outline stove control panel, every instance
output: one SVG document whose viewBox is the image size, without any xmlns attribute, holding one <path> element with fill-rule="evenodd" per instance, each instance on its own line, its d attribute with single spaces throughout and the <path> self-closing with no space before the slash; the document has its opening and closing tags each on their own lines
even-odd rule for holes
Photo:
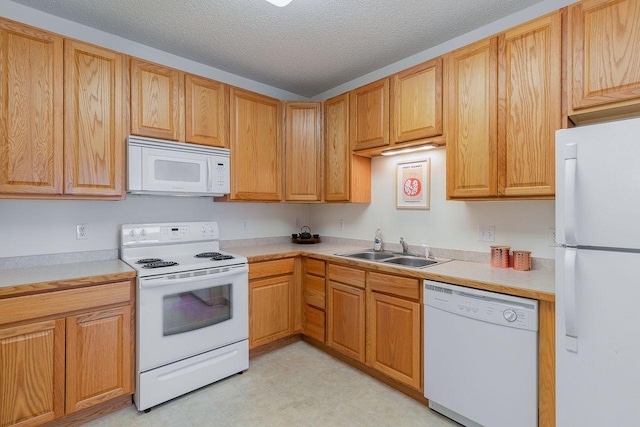
<svg viewBox="0 0 640 427">
<path fill-rule="evenodd" d="M 166 243 L 185 242 L 192 242 L 212 240 L 219 240 L 219 234 L 218 227 L 216 222 L 195 222 L 191 223 L 169 223 L 147 224 L 127 224 L 122 226 L 121 232 L 122 246 L 153 245 Z"/>
</svg>

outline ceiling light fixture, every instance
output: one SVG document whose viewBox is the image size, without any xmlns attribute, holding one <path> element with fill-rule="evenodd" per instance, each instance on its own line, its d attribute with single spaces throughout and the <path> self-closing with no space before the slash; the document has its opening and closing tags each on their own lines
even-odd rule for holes
<svg viewBox="0 0 640 427">
<path fill-rule="evenodd" d="M 287 6 L 292 0 L 266 0 L 276 6 L 281 7 Z"/>
<path fill-rule="evenodd" d="M 390 156 L 409 153 L 434 149 L 439 148 L 439 146 L 435 143 L 429 143 L 418 147 L 414 147 L 402 149 L 394 149 L 381 152 L 381 155 L 386 156 Z"/>
</svg>

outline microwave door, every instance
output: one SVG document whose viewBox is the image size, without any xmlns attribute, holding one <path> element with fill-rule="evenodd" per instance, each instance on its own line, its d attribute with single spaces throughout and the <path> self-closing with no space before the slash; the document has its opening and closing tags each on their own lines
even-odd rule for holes
<svg viewBox="0 0 640 427">
<path fill-rule="evenodd" d="M 151 191 L 185 193 L 205 193 L 209 190 L 207 157 L 200 154 L 185 153 L 176 151 L 169 154 L 166 150 L 160 150 L 145 148 L 142 155 L 143 175 L 143 191 Z"/>
</svg>

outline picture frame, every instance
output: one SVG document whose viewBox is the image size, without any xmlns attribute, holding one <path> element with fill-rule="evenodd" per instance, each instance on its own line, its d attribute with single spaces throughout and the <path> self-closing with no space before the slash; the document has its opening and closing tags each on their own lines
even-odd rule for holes
<svg viewBox="0 0 640 427">
<path fill-rule="evenodd" d="M 396 167 L 396 209 L 421 209 L 426 210 L 430 209 L 430 159 L 424 160 L 398 163 Z"/>
</svg>

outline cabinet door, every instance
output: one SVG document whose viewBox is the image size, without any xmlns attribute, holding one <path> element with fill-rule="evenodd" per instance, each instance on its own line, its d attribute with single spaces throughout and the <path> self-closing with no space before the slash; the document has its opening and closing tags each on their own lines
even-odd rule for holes
<svg viewBox="0 0 640 427">
<path fill-rule="evenodd" d="M 389 144 L 389 79 L 385 78 L 354 90 L 350 91 L 350 133 L 351 145 L 354 150 L 385 146 Z"/>
<path fill-rule="evenodd" d="M 131 306 L 97 311 L 66 318 L 67 337 L 66 348 L 67 359 L 66 364 L 66 413 L 72 413 L 119 396 L 130 394 L 133 390 L 133 377 L 131 319 Z"/>
<path fill-rule="evenodd" d="M 219 147 L 228 147 L 229 121 L 228 87 L 222 83 L 186 74 L 185 79 L 186 121 L 185 138 L 186 142 Z"/>
<path fill-rule="evenodd" d="M 184 92 L 183 79 L 184 73 L 174 69 L 136 59 L 131 59 L 131 134 L 178 141 L 184 141 Z"/>
<path fill-rule="evenodd" d="M 12 328 L 0 329 L 0 426 L 17 425 L 33 426 L 42 424 L 64 415 L 64 394 L 65 350 L 64 346 L 65 330 L 64 320 L 60 319 L 28 324 Z"/>
<path fill-rule="evenodd" d="M 282 153 L 280 137 L 280 131 L 281 105 L 279 100 L 236 88 L 230 88 L 231 105 L 230 114 L 231 118 L 230 141 L 232 155 L 231 160 L 231 190 L 230 199 L 235 200 L 280 201 L 282 197 L 281 171 L 282 165 Z"/>
<path fill-rule="evenodd" d="M 448 102 L 447 161 L 447 198 L 466 197 L 488 197 L 497 195 L 497 41 L 495 37 L 478 42 L 455 51 L 448 55 L 448 85 L 449 91 Z"/>
<path fill-rule="evenodd" d="M 285 200 L 290 201 L 317 201 L 321 200 L 322 144 L 321 128 L 322 124 L 322 104 L 318 102 L 286 102 L 285 107 L 285 130 L 284 134 L 285 144 Z"/>
<path fill-rule="evenodd" d="M 350 160 L 352 156 L 349 141 L 349 93 L 325 101 L 324 112 L 325 170 L 324 197 L 326 201 L 350 201 Z"/>
<path fill-rule="evenodd" d="M 636 105 L 640 97 L 640 3 L 636 0 L 589 0 L 576 3 L 570 7 L 569 14 L 572 63 L 573 69 L 570 78 L 572 86 L 572 101 L 570 107 L 577 109 L 636 99 Z"/>
<path fill-rule="evenodd" d="M 562 127 L 561 96 L 561 16 L 559 12 L 514 28 L 500 35 L 499 40 L 499 129 L 498 134 L 499 194 L 505 196 L 551 196 L 555 194 L 555 131 Z"/>
<path fill-rule="evenodd" d="M 266 279 L 251 281 L 249 285 L 250 292 L 249 301 L 250 306 L 249 317 L 250 329 L 249 333 L 250 349 L 290 335 L 293 330 L 293 319 L 292 294 L 294 283 L 293 274 Z"/>
<path fill-rule="evenodd" d="M 0 19 L 0 193 L 62 194 L 63 170 L 63 42 L 62 37 L 20 24 Z"/>
<path fill-rule="evenodd" d="M 371 292 L 369 298 L 369 322 L 368 329 L 370 348 L 369 346 L 368 364 L 392 378 L 419 390 L 422 377 L 420 368 L 421 364 L 421 304 L 377 293 Z"/>
<path fill-rule="evenodd" d="M 328 281 L 327 308 L 327 344 L 338 351 L 361 362 L 365 363 L 365 289 L 359 289 L 332 281 Z"/>
<path fill-rule="evenodd" d="M 126 65 L 124 55 L 94 46 L 72 40 L 65 40 L 65 140 L 64 144 L 65 172 L 65 193 L 70 194 L 106 196 L 122 196 L 124 187 L 124 155 L 126 134 L 124 113 L 126 100 L 124 88 Z"/>
<path fill-rule="evenodd" d="M 391 90 L 391 143 L 398 143 L 442 135 L 442 58 L 439 57 L 396 74 L 392 77 Z"/>
</svg>

